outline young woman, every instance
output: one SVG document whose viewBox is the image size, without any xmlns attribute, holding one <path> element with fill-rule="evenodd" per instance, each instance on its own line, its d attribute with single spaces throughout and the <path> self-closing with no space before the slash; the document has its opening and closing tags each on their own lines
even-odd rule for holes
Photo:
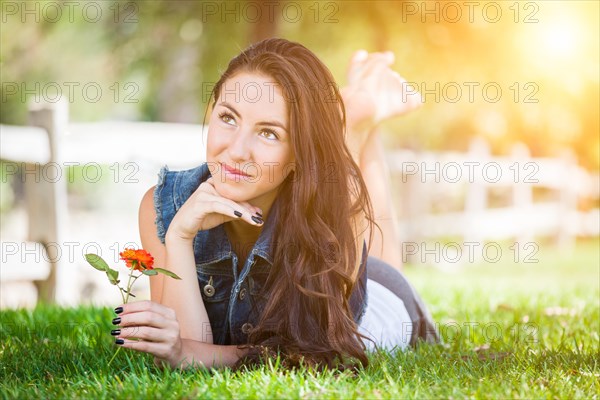
<svg viewBox="0 0 600 400">
<path fill-rule="evenodd" d="M 380 120 L 414 107 L 398 99 L 403 90 L 402 79 L 390 70 L 391 55 L 356 53 L 349 69 L 349 85 L 344 91 L 344 103 L 329 70 L 314 54 L 300 44 L 281 39 L 268 39 L 249 47 L 232 60 L 215 87 L 208 128 L 206 163 L 186 171 L 160 170 L 158 184 L 147 192 L 141 203 L 139 219 L 143 247 L 155 256 L 155 265 L 176 272 L 182 280 L 151 276 L 151 300 L 121 305 L 114 321 L 116 343 L 128 348 L 153 354 L 157 364 L 185 368 L 192 366 L 218 367 L 254 363 L 267 352 L 279 351 L 289 366 L 301 360 L 321 366 L 332 366 L 349 360 L 367 364 L 365 350 L 374 346 L 403 348 L 419 339 L 434 341 L 438 338 L 424 304 L 399 271 L 399 241 L 394 241 L 389 193 L 384 188 L 385 172 L 374 127 Z M 366 246 L 373 243 L 375 220 L 386 226 L 377 240 L 381 246 Z M 383 238 L 392 250 L 383 251 Z"/>
</svg>

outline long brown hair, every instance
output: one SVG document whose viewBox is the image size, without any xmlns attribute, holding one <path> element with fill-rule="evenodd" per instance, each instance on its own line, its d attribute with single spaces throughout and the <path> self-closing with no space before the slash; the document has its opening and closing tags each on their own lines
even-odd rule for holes
<svg viewBox="0 0 600 400">
<path fill-rule="evenodd" d="M 351 225 L 351 217 L 363 212 L 372 229 L 374 223 L 372 208 L 361 173 L 345 143 L 345 111 L 340 93 L 328 68 L 309 50 L 301 44 L 274 38 L 255 43 L 231 60 L 227 68 L 213 89 L 213 100 L 217 100 L 224 82 L 239 72 L 257 73 L 272 77 L 282 90 L 287 103 L 289 127 L 293 152 L 296 160 L 295 168 L 281 185 L 276 202 L 286 206 L 276 207 L 276 226 L 274 234 L 274 265 L 270 272 L 265 288 L 268 298 L 258 324 L 249 334 L 249 353 L 238 362 L 238 366 L 260 363 L 265 356 L 279 352 L 286 366 L 294 367 L 302 362 L 318 367 L 342 367 L 348 362 L 354 366 L 358 360 L 364 367 L 368 364 L 365 349 L 349 306 L 349 297 L 356 283 L 353 279 L 356 260 L 363 254 L 356 254 L 356 242 Z M 290 257 L 290 249 L 297 249 L 296 257 Z"/>
</svg>

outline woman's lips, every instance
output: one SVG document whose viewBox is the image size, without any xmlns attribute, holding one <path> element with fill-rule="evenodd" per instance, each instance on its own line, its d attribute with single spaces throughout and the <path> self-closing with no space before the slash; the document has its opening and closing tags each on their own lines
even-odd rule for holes
<svg viewBox="0 0 600 400">
<path fill-rule="evenodd" d="M 234 168 L 231 167 L 224 163 L 222 163 L 222 166 L 225 172 L 234 175 L 238 175 L 244 177 L 249 177 L 251 176 L 247 174 L 238 169 Z"/>
</svg>

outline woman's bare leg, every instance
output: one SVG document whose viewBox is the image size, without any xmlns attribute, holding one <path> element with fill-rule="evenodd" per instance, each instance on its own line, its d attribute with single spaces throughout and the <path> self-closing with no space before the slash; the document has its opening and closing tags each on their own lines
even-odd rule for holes
<svg viewBox="0 0 600 400">
<path fill-rule="evenodd" d="M 369 255 L 379 258 L 401 271 L 402 267 L 401 243 L 397 220 L 397 214 L 393 204 L 390 188 L 390 172 L 386 160 L 385 150 L 379 134 L 376 130 L 370 133 L 362 149 L 360 157 L 360 169 L 366 184 L 373 207 L 375 221 L 381 227 L 381 233 L 375 226 L 373 230 L 373 240 Z"/>
<path fill-rule="evenodd" d="M 374 238 L 369 254 L 386 262 L 401 271 L 402 267 L 401 241 L 390 189 L 390 172 L 386 161 L 384 148 L 376 128 L 377 124 L 386 119 L 405 114 L 421 106 L 421 96 L 412 89 L 409 94 L 407 81 L 389 68 L 395 60 L 392 52 L 369 54 L 361 49 L 353 54 L 348 67 L 348 86 L 341 90 L 347 114 L 347 145 L 360 168 L 368 190 L 373 207 L 375 221 L 382 230 L 375 228 L 372 233 Z"/>
</svg>

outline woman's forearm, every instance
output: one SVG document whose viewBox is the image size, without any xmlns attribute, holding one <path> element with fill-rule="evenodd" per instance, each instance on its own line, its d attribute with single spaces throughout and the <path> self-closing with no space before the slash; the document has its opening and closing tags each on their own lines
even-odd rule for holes
<svg viewBox="0 0 600 400">
<path fill-rule="evenodd" d="M 212 344 L 212 333 L 208 316 L 200 292 L 197 277 L 195 261 L 193 250 L 193 241 L 171 236 L 167 233 L 165 242 L 166 250 L 166 260 L 165 267 L 179 276 L 181 280 L 166 278 L 163 281 L 162 296 L 161 303 L 175 311 L 180 329 L 180 338 L 189 339 Z"/>
<path fill-rule="evenodd" d="M 237 361 L 247 353 L 247 349 L 241 349 L 236 345 L 217 345 L 198 341 L 190 339 L 183 339 L 181 353 L 174 359 L 168 361 L 172 368 L 190 369 L 191 368 L 211 368 L 230 367 L 234 366 Z"/>
</svg>

